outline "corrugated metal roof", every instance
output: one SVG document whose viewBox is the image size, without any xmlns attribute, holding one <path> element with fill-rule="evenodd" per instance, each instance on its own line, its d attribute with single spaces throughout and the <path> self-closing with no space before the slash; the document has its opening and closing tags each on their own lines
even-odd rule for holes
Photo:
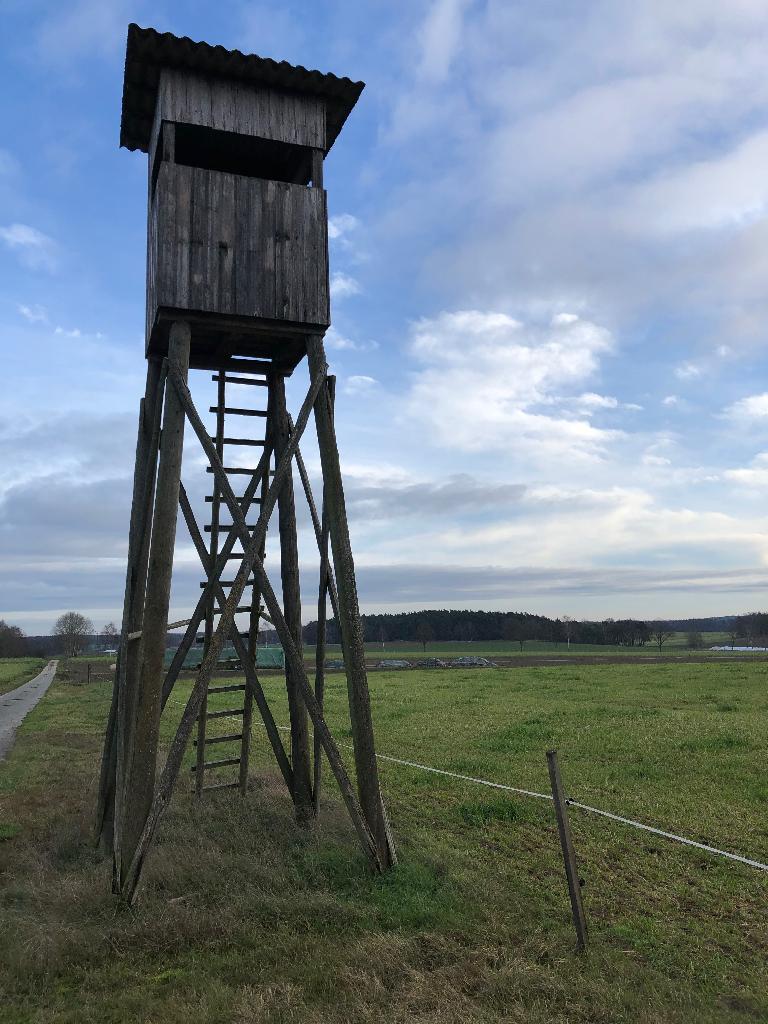
<svg viewBox="0 0 768 1024">
<path fill-rule="evenodd" d="M 327 150 L 331 147 L 364 87 L 364 83 L 266 58 L 231 50 L 167 33 L 162 33 L 130 23 L 128 30 L 121 121 L 120 145 L 129 149 L 147 152 L 154 113 L 161 67 L 186 69 L 227 78 L 246 81 L 324 98 L 326 102 Z"/>
</svg>

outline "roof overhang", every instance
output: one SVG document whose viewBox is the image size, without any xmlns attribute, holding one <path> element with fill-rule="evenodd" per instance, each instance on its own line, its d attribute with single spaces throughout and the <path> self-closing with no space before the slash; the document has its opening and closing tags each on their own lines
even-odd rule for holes
<svg viewBox="0 0 768 1024">
<path fill-rule="evenodd" d="M 322 98 L 326 105 L 326 151 L 330 149 L 364 87 L 364 83 L 266 58 L 231 50 L 167 33 L 163 33 L 131 23 L 128 29 L 121 120 L 120 145 L 129 149 L 147 152 L 155 110 L 161 68 L 185 69 L 209 76 L 241 81 Z"/>
</svg>

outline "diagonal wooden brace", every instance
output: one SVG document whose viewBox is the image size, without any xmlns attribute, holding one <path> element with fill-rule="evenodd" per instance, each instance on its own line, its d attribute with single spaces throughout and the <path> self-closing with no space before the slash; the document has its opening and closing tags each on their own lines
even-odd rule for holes
<svg viewBox="0 0 768 1024">
<path fill-rule="evenodd" d="M 227 563 L 227 556 L 231 553 L 239 537 L 237 528 L 233 525 L 228 534 L 226 540 L 217 556 L 213 577 L 210 577 L 199 599 L 180 644 L 175 653 L 166 675 L 163 685 L 162 704 L 164 708 L 181 669 L 185 658 L 194 641 L 214 591 L 214 581 L 218 581 Z M 261 478 L 267 467 L 271 456 L 271 449 L 265 449 L 252 479 L 247 486 L 243 496 L 240 500 L 244 514 L 248 513 L 250 505 L 254 498 Z"/>
<path fill-rule="evenodd" d="M 236 626 L 231 633 L 231 639 L 246 674 L 246 682 L 252 692 L 263 718 L 266 731 L 289 792 L 292 792 L 293 780 L 293 773 L 278 730 L 254 667 L 250 661 L 246 645 Z M 200 558 L 205 572 L 210 574 L 210 558 L 196 522 L 186 491 L 182 485 L 180 489 L 180 506 L 191 538 Z M 221 608 L 226 604 L 226 596 L 220 584 L 216 581 L 215 596 Z"/>
<path fill-rule="evenodd" d="M 272 484 L 264 500 L 260 518 L 253 533 L 249 533 L 242 510 L 234 494 L 218 454 L 198 414 L 183 378 L 169 370 L 169 378 L 175 387 L 188 418 L 208 458 L 223 499 L 227 505 L 233 522 L 237 526 L 247 557 L 248 571 L 253 570 L 282 645 L 286 659 L 295 674 L 310 717 L 317 731 L 364 851 L 377 871 L 383 870 L 373 835 L 364 817 L 337 746 L 326 724 L 308 680 L 302 658 L 296 647 L 258 552 L 261 540 L 260 534 L 272 511 L 318 395 L 325 379 L 327 368 L 324 364 L 317 372 L 302 406 L 292 435 L 276 467 Z"/>
</svg>

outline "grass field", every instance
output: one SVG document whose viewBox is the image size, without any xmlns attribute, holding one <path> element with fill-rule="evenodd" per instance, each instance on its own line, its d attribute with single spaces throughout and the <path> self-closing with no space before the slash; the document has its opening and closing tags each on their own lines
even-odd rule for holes
<svg viewBox="0 0 768 1024">
<path fill-rule="evenodd" d="M 0 658 L 0 695 L 5 693 L 27 682 L 40 672 L 47 662 L 43 659 L 37 658 Z"/>
<path fill-rule="evenodd" d="M 558 658 L 588 656 L 652 656 L 697 656 L 708 653 L 711 646 L 729 644 L 726 633 L 702 633 L 704 647 L 697 650 L 688 648 L 687 634 L 678 632 L 662 644 L 661 653 L 657 644 L 650 642 L 643 646 L 630 647 L 618 645 L 572 644 L 533 640 L 525 641 L 521 650 L 520 642 L 510 641 L 438 641 L 427 643 L 426 656 L 439 657 L 459 657 L 463 655 L 477 655 L 491 658 L 496 657 L 540 656 Z M 381 643 L 366 643 L 366 651 L 369 658 L 425 657 L 421 644 L 409 641 L 387 641 L 382 649 Z M 329 649 L 329 657 L 341 650 L 337 646 Z"/>
<path fill-rule="evenodd" d="M 297 1022 L 530 1022 L 534 1024 L 762 1021 L 768 1019 L 768 876 L 580 812 L 572 815 L 592 941 L 586 956 L 576 956 L 551 805 L 382 762 L 383 784 L 398 843 L 401 864 L 384 879 L 369 876 L 329 779 L 320 826 L 312 835 L 299 834 L 258 730 L 254 782 L 245 802 L 225 791 L 197 806 L 188 793 L 189 775 L 180 783 L 148 864 L 142 900 L 132 912 L 116 908 L 109 894 L 109 871 L 88 846 L 100 738 L 109 698 L 108 685 L 55 685 L 23 726 L 10 760 L 0 766 L 0 867 L 0 981 L 2 1022 Z M 760 663 L 695 663 L 376 673 L 370 682 L 380 752 L 546 792 L 545 749 L 557 745 L 567 791 L 576 798 L 768 862 L 768 782 L 764 773 L 768 694 Z M 348 744 L 343 680 L 329 679 L 328 716 L 336 737 Z M 287 721 L 279 678 L 264 681 L 278 721 Z"/>
</svg>

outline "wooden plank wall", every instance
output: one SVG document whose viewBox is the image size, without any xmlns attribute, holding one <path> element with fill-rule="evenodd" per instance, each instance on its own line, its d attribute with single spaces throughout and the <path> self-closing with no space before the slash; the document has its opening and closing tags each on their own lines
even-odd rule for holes
<svg viewBox="0 0 768 1024">
<path fill-rule="evenodd" d="M 234 80 L 208 78 L 191 72 L 163 68 L 161 73 L 153 132 L 154 136 L 162 120 L 204 126 L 219 130 L 247 135 L 324 150 L 326 145 L 325 104 L 323 98 L 281 91 Z"/>
<path fill-rule="evenodd" d="M 150 250 L 148 262 L 148 315 L 151 324 L 159 307 L 279 320 L 308 325 L 328 325 L 329 321 L 327 226 L 326 194 L 323 189 L 253 178 L 162 162 L 152 203 L 149 228 Z"/>
</svg>

